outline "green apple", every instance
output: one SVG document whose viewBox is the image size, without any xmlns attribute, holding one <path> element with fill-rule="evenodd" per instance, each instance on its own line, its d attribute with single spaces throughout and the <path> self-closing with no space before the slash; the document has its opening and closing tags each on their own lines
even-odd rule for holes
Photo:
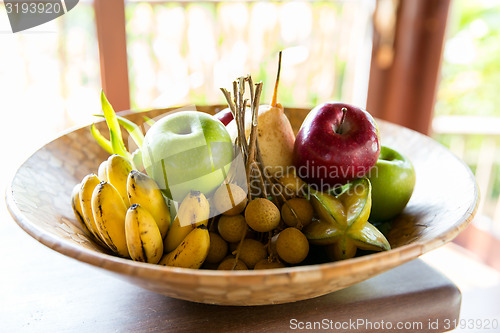
<svg viewBox="0 0 500 333">
<path fill-rule="evenodd" d="M 181 111 L 166 116 L 155 123 L 148 131 L 145 136 L 142 148 L 142 157 L 145 170 L 158 184 L 166 196 L 175 201 L 181 202 L 190 190 L 200 191 L 207 196 L 217 188 L 225 179 L 233 158 L 233 148 L 231 138 L 225 127 L 220 121 L 205 113 L 194 111 Z"/>
<path fill-rule="evenodd" d="M 415 184 L 416 179 L 414 167 L 408 158 L 396 151 L 388 147 L 382 146 L 379 158 L 375 166 L 370 172 L 370 181 L 372 185 L 372 205 L 370 217 L 370 221 L 383 221 L 391 219 L 403 211 L 411 197 Z"/>
</svg>

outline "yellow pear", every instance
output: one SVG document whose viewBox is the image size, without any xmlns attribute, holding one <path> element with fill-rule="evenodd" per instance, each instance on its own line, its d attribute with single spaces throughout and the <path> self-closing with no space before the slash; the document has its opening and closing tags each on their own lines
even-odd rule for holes
<svg viewBox="0 0 500 333">
<path fill-rule="evenodd" d="M 278 177 L 286 174 L 287 168 L 292 165 L 292 157 L 295 139 L 295 136 L 289 120 L 285 114 L 283 106 L 277 102 L 277 93 L 279 81 L 281 64 L 281 53 L 280 51 L 277 78 L 275 84 L 272 101 L 270 105 L 259 105 L 258 116 L 257 138 L 263 162 L 269 174 Z M 251 112 L 247 109 L 245 113 L 245 135 L 248 141 L 251 128 Z M 234 120 L 227 125 L 227 129 L 234 143 L 238 133 L 236 123 Z"/>
<path fill-rule="evenodd" d="M 287 173 L 287 168 L 292 165 L 292 158 L 295 139 L 294 132 L 281 104 L 277 103 L 276 105 L 261 105 L 259 109 L 258 125 L 257 129 L 258 133 L 258 141 L 263 162 L 265 167 L 269 174 L 279 177 Z"/>
</svg>

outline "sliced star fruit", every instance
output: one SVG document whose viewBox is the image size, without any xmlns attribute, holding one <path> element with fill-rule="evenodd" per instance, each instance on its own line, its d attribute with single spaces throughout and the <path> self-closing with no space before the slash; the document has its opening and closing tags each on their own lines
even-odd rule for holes
<svg viewBox="0 0 500 333">
<path fill-rule="evenodd" d="M 368 219 L 371 209 L 371 184 L 368 178 L 360 178 L 349 184 L 351 185 L 348 190 L 343 192 L 338 198 L 342 203 L 346 210 L 347 220 L 347 227 L 355 229 L 362 228 Z"/>
<path fill-rule="evenodd" d="M 310 197 L 310 201 L 314 209 L 318 215 L 320 219 L 332 225 L 337 226 L 343 230 L 347 225 L 347 219 L 344 207 L 342 203 L 339 199 L 332 195 L 325 193 L 317 191 L 311 191 Z"/>
<path fill-rule="evenodd" d="M 343 236 L 344 232 L 343 230 L 335 226 L 335 224 L 330 223 L 323 220 L 315 220 L 308 225 L 303 231 L 306 237 L 311 244 L 318 245 L 326 245 L 333 244 L 339 241 L 342 236 Z"/>
<path fill-rule="evenodd" d="M 302 230 L 311 244 L 322 245 L 327 245 L 326 250 L 330 257 L 335 260 L 340 260 L 354 257 L 358 248 L 364 250 L 379 251 L 390 250 L 390 245 L 386 238 L 378 229 L 368 222 L 371 206 L 371 184 L 367 178 L 361 178 L 350 183 L 348 189 L 340 193 L 338 197 L 333 195 L 316 191 L 312 191 L 310 197 L 311 202 L 320 219 L 311 223 L 311 224 Z"/>
</svg>

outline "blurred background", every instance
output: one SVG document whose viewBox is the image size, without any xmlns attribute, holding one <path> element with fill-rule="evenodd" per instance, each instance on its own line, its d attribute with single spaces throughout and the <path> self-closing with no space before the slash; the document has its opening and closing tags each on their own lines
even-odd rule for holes
<svg viewBox="0 0 500 333">
<path fill-rule="evenodd" d="M 115 77 L 113 66 L 103 59 L 103 50 L 110 50 L 120 65 L 118 53 L 125 44 L 102 35 L 110 34 L 115 21 L 101 18 L 109 9 L 101 1 L 81 0 L 75 8 L 60 18 L 23 32 L 12 34 L 3 2 L 0 2 L 0 101 L 3 150 L 2 174 L 12 176 L 19 164 L 36 149 L 65 130 L 89 124 L 100 110 L 99 93 L 102 86 L 118 110 L 129 108 L 136 110 L 195 104 L 222 104 L 224 100 L 219 87 L 229 87 L 237 76 L 252 73 L 254 80 L 263 80 L 265 89 L 263 102 L 270 99 L 276 69 L 277 51 L 284 50 L 279 99 L 284 106 L 309 107 L 328 100 L 339 100 L 365 107 L 376 116 L 403 124 L 427 134 L 449 148 L 469 165 L 475 175 L 481 191 L 481 203 L 473 225 L 457 238 L 451 250 L 442 257 L 437 255 L 428 260 L 448 272 L 459 262 L 469 260 L 484 266 L 468 266 L 489 273 L 500 268 L 500 219 L 500 93 L 500 0 L 465 0 L 437 1 L 430 7 L 415 5 L 433 1 L 387 0 L 260 2 L 206 1 L 126 1 L 124 5 L 126 51 L 126 76 Z M 391 96 L 380 89 L 391 85 L 395 87 Z M 459 271 L 462 287 L 471 282 Z M 8 184 L 9 177 L 0 177 L 2 188 Z M 397 83 L 411 81 L 406 91 Z M 500 285 L 499 277 L 491 273 L 492 281 Z M 7 220 L 2 201 L 2 220 Z M 419 28 L 428 32 L 418 34 Z M 423 68 L 421 76 L 414 75 Z"/>
</svg>

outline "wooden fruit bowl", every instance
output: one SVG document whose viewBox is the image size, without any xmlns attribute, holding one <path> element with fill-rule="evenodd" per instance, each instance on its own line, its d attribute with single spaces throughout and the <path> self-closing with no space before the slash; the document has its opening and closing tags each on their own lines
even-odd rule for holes
<svg viewBox="0 0 500 333">
<path fill-rule="evenodd" d="M 197 270 L 167 267 L 137 262 L 113 256 L 90 240 L 82 231 L 74 216 L 70 203 L 70 191 L 86 174 L 96 171 L 100 162 L 108 155 L 92 138 L 88 126 L 70 132 L 47 144 L 33 154 L 18 170 L 7 193 L 7 201 L 10 212 L 21 228 L 38 241 L 56 251 L 80 261 L 96 266 L 143 288 L 172 297 L 196 302 L 227 305 L 256 305 L 285 303 L 317 297 L 353 285 L 413 259 L 451 240 L 469 224 L 477 210 L 479 195 L 478 188 L 473 175 L 467 166 L 445 148 L 428 137 L 408 129 L 378 120 L 382 143 L 406 154 L 412 161 L 416 170 L 417 180 L 413 196 L 405 210 L 395 221 L 388 238 L 393 250 L 336 262 L 271 270 L 249 271 L 233 271 Z M 298 130 L 309 109 L 286 109 L 294 130 Z M 138 124 L 142 123 L 143 115 L 153 118 L 169 110 L 153 110 L 144 114 L 128 113 L 127 117 Z M 197 107 L 197 110 L 213 113 L 219 110 L 220 106 Z M 98 123 L 100 131 L 105 130 L 104 123 Z"/>
</svg>

